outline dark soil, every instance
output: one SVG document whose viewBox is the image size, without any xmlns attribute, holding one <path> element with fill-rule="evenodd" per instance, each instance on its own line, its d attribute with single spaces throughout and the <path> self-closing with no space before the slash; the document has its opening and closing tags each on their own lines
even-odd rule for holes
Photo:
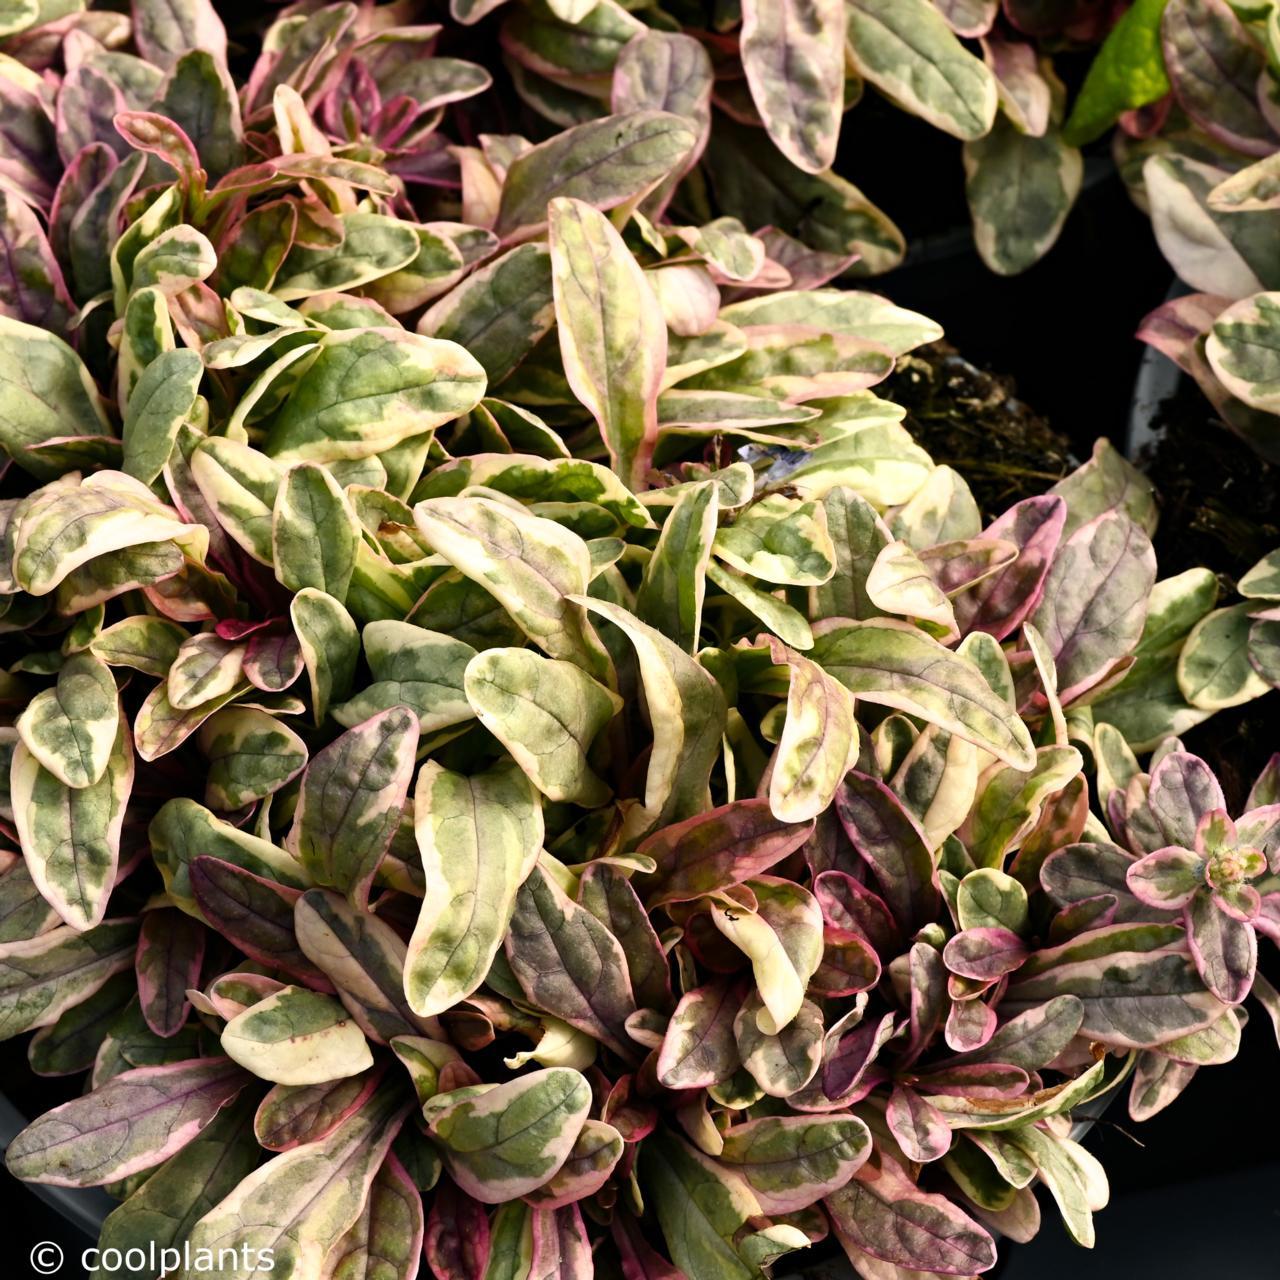
<svg viewBox="0 0 1280 1280">
<path fill-rule="evenodd" d="M 1263 461 L 1221 422 L 1204 396 L 1189 379 L 1182 380 L 1177 393 L 1160 404 L 1154 424 L 1159 439 L 1137 460 L 1156 485 L 1161 504 L 1161 517 L 1154 541 L 1161 577 L 1204 565 L 1219 575 L 1222 602 L 1232 600 L 1237 579 L 1266 553 L 1280 546 L 1280 468 Z M 1185 734 L 1186 746 L 1214 765 L 1232 808 L 1242 808 L 1251 783 L 1275 749 L 1280 749 L 1273 696 L 1216 713 L 1209 721 Z"/>
<path fill-rule="evenodd" d="M 1045 491 L 1076 466 L 1069 441 L 1017 396 L 1015 384 L 1009 377 L 979 369 L 962 358 L 949 344 L 940 341 L 901 360 L 891 378 L 876 391 L 908 409 L 905 425 L 937 463 L 951 465 L 967 479 L 981 510 L 990 519 L 1021 499 Z"/>
</svg>

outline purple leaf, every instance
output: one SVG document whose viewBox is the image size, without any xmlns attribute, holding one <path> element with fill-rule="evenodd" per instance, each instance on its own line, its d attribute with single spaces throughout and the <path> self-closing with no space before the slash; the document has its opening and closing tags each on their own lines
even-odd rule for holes
<svg viewBox="0 0 1280 1280">
<path fill-rule="evenodd" d="M 530 1002 L 605 1044 L 629 1061 L 636 1053 L 625 1029 L 626 1018 L 637 1009 L 621 944 L 591 912 L 575 903 L 538 865 L 517 891 L 515 910 L 505 944 L 507 960 Z"/>
<path fill-rule="evenodd" d="M 191 887 L 198 905 L 210 925 L 251 958 L 269 967 L 285 972 L 319 991 L 333 990 L 325 975 L 313 964 L 299 946 L 294 925 L 294 905 L 301 893 L 216 858 L 201 856 L 192 861 L 189 872 Z"/>
<path fill-rule="evenodd" d="M 1044 495 L 1019 501 L 984 531 L 984 538 L 1010 542 L 1018 548 L 1017 558 L 1009 565 L 981 581 L 953 601 L 957 622 L 963 632 L 985 631 L 1000 641 L 1016 631 L 1037 606 L 1046 576 L 1061 540 L 1066 518 L 1066 504 L 1059 496 Z"/>
<path fill-rule="evenodd" d="M 1028 949 L 1019 937 L 1007 929 L 996 927 L 985 927 L 965 930 L 951 938 L 944 948 L 943 958 L 947 968 L 954 974 L 980 982 L 990 982 L 1018 969 L 1028 954 Z"/>
<path fill-rule="evenodd" d="M 436 1189 L 425 1232 L 424 1249 L 426 1260 L 437 1280 L 482 1280 L 486 1270 L 490 1252 L 490 1231 L 487 1213 L 480 1203 L 459 1189 L 446 1177 Z"/>
<path fill-rule="evenodd" d="M 886 1107 L 885 1118 L 891 1133 L 907 1157 L 917 1163 L 927 1163 L 941 1158 L 951 1147 L 952 1131 L 944 1115 L 912 1089 L 895 1085 Z"/>
<path fill-rule="evenodd" d="M 1116 664 L 1131 653 L 1141 636 L 1150 592 L 1155 580 L 1156 566 L 1150 539 L 1139 525 L 1122 512 L 1108 511 L 1078 528 L 1058 550 L 1044 583 L 1043 593 L 1031 619 L 1048 644 L 1057 666 L 1060 700 L 1066 706 L 1106 678 Z"/>
<path fill-rule="evenodd" d="M 174 1036 L 184 1024 L 190 1008 L 185 992 L 198 986 L 205 950 L 205 928 L 197 921 L 177 909 L 160 909 L 146 912 L 143 916 L 135 964 L 141 1009 L 148 1026 L 160 1037 Z"/>
<path fill-rule="evenodd" d="M 254 1119 L 254 1133 L 259 1145 L 271 1151 L 280 1152 L 327 1137 L 340 1123 L 358 1110 L 371 1096 L 381 1077 L 381 1071 L 375 1068 L 357 1075 L 314 1085 L 274 1085 L 259 1104 Z"/>
<path fill-rule="evenodd" d="M 1147 804 L 1164 835 L 1166 845 L 1194 849 L 1196 834 L 1201 818 L 1216 810 L 1226 810 L 1227 806 L 1220 784 L 1207 764 L 1198 757 L 1182 751 L 1175 751 L 1165 756 L 1152 772 L 1148 789 Z"/>
<path fill-rule="evenodd" d="M 922 831 L 892 791 L 883 782 L 855 770 L 850 772 L 836 794 L 836 810 L 850 841 L 871 867 L 898 922 L 908 931 L 934 919 L 939 902 L 933 859 Z"/>
<path fill-rule="evenodd" d="M 876 1167 L 864 1165 L 847 1186 L 824 1201 L 839 1241 L 899 1267 L 942 1274 L 969 1276 L 990 1269 L 996 1263 L 996 1249 L 990 1235 L 947 1197 L 922 1191 L 892 1158 L 879 1151 Z"/>
<path fill-rule="evenodd" d="M 748 799 L 730 803 L 658 831 L 643 841 L 636 852 L 655 858 L 657 881 L 646 879 L 645 887 L 649 909 L 669 903 L 688 901 L 737 885 L 767 870 L 800 847 L 814 831 L 813 823 L 787 823 L 774 819 L 768 799 Z"/>
<path fill-rule="evenodd" d="M 740 984 L 719 980 L 687 992 L 679 1002 L 669 1024 L 656 1064 L 657 1080 L 666 1087 L 676 1089 L 705 1088 L 729 1079 L 741 1065 L 734 1033 L 734 1022 L 744 996 Z"/>
</svg>

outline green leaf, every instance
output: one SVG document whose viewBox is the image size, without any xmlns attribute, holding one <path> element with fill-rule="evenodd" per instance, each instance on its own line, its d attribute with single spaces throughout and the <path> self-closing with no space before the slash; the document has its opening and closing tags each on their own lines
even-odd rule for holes
<svg viewBox="0 0 1280 1280">
<path fill-rule="evenodd" d="M 657 299 L 619 233 L 602 213 L 584 201 L 556 198 L 547 207 L 556 319 L 565 374 L 577 398 L 590 410 L 599 427 L 615 471 L 635 490 L 645 488 L 657 437 L 657 399 L 666 362 L 667 329 Z"/>
<path fill-rule="evenodd" d="M 408 266 L 419 255 L 419 240 L 412 227 L 392 217 L 372 213 L 352 212 L 342 216 L 342 239 L 332 247 L 313 247 L 296 243 L 287 256 L 272 287 L 273 294 L 282 301 L 290 302 L 328 292 L 352 291 Z"/>
<path fill-rule="evenodd" d="M 333 718 L 348 728 L 394 706 L 406 706 L 416 713 L 421 733 L 428 734 L 471 720 L 474 714 L 464 691 L 464 671 L 477 652 L 472 646 L 450 636 L 408 623 L 389 620 L 371 622 L 363 629 L 363 650 L 375 680 L 350 700 L 332 709 Z"/>
<path fill-rule="evenodd" d="M 329 331 L 320 338 L 317 353 L 299 378 L 282 409 L 273 417 L 266 439 L 265 452 L 281 461 L 329 462 L 377 455 L 414 436 L 421 436 L 475 407 L 485 390 L 485 374 L 478 362 L 458 345 L 397 330 L 372 328 Z"/>
<path fill-rule="evenodd" d="M 861 75 L 915 115 L 958 138 L 969 140 L 986 135 L 996 117 L 997 97 L 996 80 L 984 63 L 963 47 L 930 0 L 850 0 L 848 7 L 848 37 L 854 65 Z"/>
<path fill-rule="evenodd" d="M 29 871 L 40 892 L 68 925 L 80 930 L 91 930 L 103 920 L 119 862 L 121 834 L 134 779 L 134 759 L 128 727 L 121 721 L 98 781 L 78 788 L 68 787 L 20 743 L 13 753 L 10 783 L 15 825 Z"/>
<path fill-rule="evenodd" d="M 636 597 L 635 613 L 643 622 L 661 631 L 688 653 L 697 653 L 705 588 L 705 577 L 717 524 L 719 506 L 717 484 L 705 480 L 682 492 L 666 518 L 657 544 L 646 566 Z"/>
<path fill-rule="evenodd" d="M 109 921 L 83 933 L 65 924 L 26 940 L 7 942 L 0 950 L 0 1038 L 7 1039 L 32 1029 L 55 1023 L 64 1012 L 92 996 L 115 974 L 133 967 L 138 928 L 134 921 Z"/>
<path fill-rule="evenodd" d="M 494 229 L 502 237 L 539 228 L 547 222 L 549 202 L 558 197 L 588 201 L 597 210 L 606 211 L 646 193 L 672 171 L 678 168 L 695 145 L 696 135 L 687 121 L 662 111 L 639 111 L 587 122 L 565 130 L 519 156 L 509 167 Z"/>
<path fill-rule="evenodd" d="M 1079 146 L 1100 136 L 1126 111 L 1144 106 L 1163 97 L 1170 89 L 1160 38 L 1161 19 L 1169 0 L 1136 0 L 1111 30 L 1092 63 L 1063 131 L 1064 138 L 1070 145 Z"/>
<path fill-rule="evenodd" d="M 549 1068 L 522 1076 L 468 1098 L 449 1103 L 449 1094 L 439 1097 L 428 1131 L 441 1148 L 451 1176 L 462 1190 L 482 1203 L 499 1204 L 513 1200 L 544 1185 L 564 1165 L 586 1120 L 592 1097 L 589 1083 L 578 1071 L 566 1068 Z"/>
<path fill-rule="evenodd" d="M 360 635 L 350 615 L 339 601 L 316 589 L 305 588 L 296 594 L 290 604 L 290 617 L 299 641 L 310 687 L 314 720 L 322 724 L 331 701 L 346 699 L 350 693 L 360 649 Z"/>
<path fill-rule="evenodd" d="M 272 519 L 272 556 L 278 580 L 293 593 L 309 587 L 320 591 L 343 603 L 346 597 L 361 540 L 360 524 L 343 491 L 326 468 L 304 462 L 288 469 L 277 492 Z"/>
<path fill-rule="evenodd" d="M 987 266 L 999 275 L 1015 275 L 1034 265 L 1056 242 L 1083 183 L 1083 158 L 1078 150 L 1064 143 L 1056 126 L 1037 138 L 1023 133 L 1001 116 L 985 137 L 965 143 L 966 194 L 973 222 L 976 247 Z"/>
<path fill-rule="evenodd" d="M 507 932 L 519 887 L 536 862 L 543 840 L 542 802 L 525 776 L 509 763 L 469 778 L 429 761 L 420 770 L 415 793 L 414 823 L 425 876 L 426 893 L 405 961 L 405 991 L 410 1006 L 420 1017 L 442 1013 L 474 992 L 485 978 Z"/>
<path fill-rule="evenodd" d="M 41 458 L 32 447 L 69 434 L 68 424 L 75 424 L 76 434 L 110 436 L 112 432 L 93 378 L 70 346 L 53 334 L 5 315 L 0 317 L 0 446 L 19 466 L 40 481 L 55 480 L 61 473 L 61 468 Z"/>
<path fill-rule="evenodd" d="M 660 1130 L 646 1139 L 641 1148 L 640 1167 L 672 1259 L 682 1272 L 693 1277 L 715 1277 L 719 1280 L 761 1280 L 763 1272 L 740 1254 L 736 1239 L 748 1221 L 759 1214 L 761 1206 L 743 1181 L 670 1133 Z"/>
<path fill-rule="evenodd" d="M 285 844 L 317 884 L 331 886 L 345 893 L 354 905 L 365 908 L 375 873 L 396 832 L 407 797 L 419 735 L 415 715 L 405 706 L 393 706 L 342 734 L 313 758 L 304 775 L 293 820 Z"/>
<path fill-rule="evenodd" d="M 65 787 L 80 789 L 101 781 L 117 739 L 120 722 L 119 697 L 114 679 L 107 665 L 91 655 L 81 653 L 68 658 L 59 669 L 56 686 L 35 695 L 14 724 L 28 752 Z"/>
<path fill-rule="evenodd" d="M 664 636 L 639 621 L 625 609 L 605 601 L 578 597 L 576 602 L 623 631 L 635 649 L 650 714 L 653 740 L 647 771 L 642 819 L 656 825 L 706 810 L 709 776 L 719 752 L 727 715 L 724 695 L 712 677 L 696 662 Z"/>
<path fill-rule="evenodd" d="M 489 649 L 475 656 L 467 666 L 464 679 L 466 696 L 481 723 L 504 745 L 537 788 L 550 799 L 594 807 L 608 800 L 610 789 L 591 769 L 587 758 L 593 742 L 611 718 L 623 709 L 622 699 L 571 663 L 544 658 L 525 649 Z"/>
<path fill-rule="evenodd" d="M 222 1049 L 233 1059 L 260 1078 L 291 1085 L 314 1084 L 355 1075 L 371 1066 L 373 1059 L 363 1033 L 336 999 L 300 987 L 288 986 L 246 1009 L 226 1025 L 221 1036 Z"/>
<path fill-rule="evenodd" d="M 853 1116 L 773 1116 L 733 1126 L 725 1135 L 724 1149 L 718 1159 L 742 1175 L 767 1214 L 785 1214 L 800 1211 L 846 1183 L 866 1160 L 871 1150 L 871 1135 L 863 1121 Z"/>
<path fill-rule="evenodd" d="M 568 528 L 512 505 L 482 497 L 430 498 L 414 507 L 415 522 L 431 547 L 500 603 L 530 639 L 551 657 L 576 662 L 592 675 L 603 673 L 608 661 L 587 620 L 581 604 L 572 597 L 585 594 L 591 575 L 590 553 L 585 542 Z"/>
<path fill-rule="evenodd" d="M 543 244 L 522 244 L 477 269 L 432 305 L 418 323 L 417 332 L 456 343 L 471 353 L 485 369 L 491 385 L 499 385 L 551 330 L 555 320 L 549 250 Z"/>
<path fill-rule="evenodd" d="M 297 733 L 275 717 L 255 708 L 231 707 L 217 712 L 204 722 L 199 731 L 197 741 L 201 751 L 209 762 L 205 790 L 205 801 L 212 809 L 233 812 L 279 790 L 299 774 L 307 763 L 307 747 Z"/>
<path fill-rule="evenodd" d="M 1190 706 L 1209 711 L 1236 706 L 1263 695 L 1270 687 L 1250 662 L 1250 637 L 1254 624 L 1251 614 L 1258 610 L 1254 604 L 1243 602 L 1210 612 L 1193 627 L 1184 644 L 1178 659 L 1177 676 L 1178 687 Z"/>
<path fill-rule="evenodd" d="M 1036 759 L 1026 726 L 992 690 L 975 666 L 908 624 L 878 618 L 829 630 L 818 638 L 809 656 L 833 675 L 858 698 L 916 715 L 986 750 L 1016 768 L 1029 769 Z"/>
</svg>

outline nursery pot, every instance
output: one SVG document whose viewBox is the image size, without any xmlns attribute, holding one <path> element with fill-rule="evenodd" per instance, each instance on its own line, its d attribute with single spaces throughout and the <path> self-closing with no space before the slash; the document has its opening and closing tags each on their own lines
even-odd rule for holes
<svg viewBox="0 0 1280 1280">
<path fill-rule="evenodd" d="M 48 1245 L 56 1245 L 64 1260 L 54 1273 L 64 1278 L 83 1275 L 80 1258 L 84 1250 L 97 1243 L 103 1221 L 117 1204 L 100 1188 L 79 1189 L 15 1182 L 6 1172 L 9 1233 L 6 1255 L 13 1260 L 6 1273 L 16 1275 L 26 1274 L 29 1263 L 33 1274 L 41 1274 L 39 1264 L 52 1265 L 53 1251 L 38 1255 L 33 1251 Z M 10 1143 L 32 1117 L 24 1116 L 7 1095 L 0 1094 L 0 1154 L 6 1151 Z"/>
</svg>

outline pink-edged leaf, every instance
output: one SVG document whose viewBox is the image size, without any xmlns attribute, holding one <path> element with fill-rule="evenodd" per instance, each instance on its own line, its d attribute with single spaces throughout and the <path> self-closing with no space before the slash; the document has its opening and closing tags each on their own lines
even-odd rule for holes
<svg viewBox="0 0 1280 1280">
<path fill-rule="evenodd" d="M 792 163 L 808 173 L 820 173 L 834 162 L 844 104 L 844 52 L 846 16 L 842 0 L 743 0 L 740 48 L 742 65 L 753 100 L 772 141 Z"/>
<path fill-rule="evenodd" d="M 833 869 L 819 872 L 814 878 L 813 889 L 827 924 L 834 928 L 856 932 L 867 938 L 877 953 L 883 956 L 895 954 L 900 942 L 899 930 L 891 912 L 883 900 L 860 881 L 845 871 Z"/>
<path fill-rule="evenodd" d="M 680 1000 L 668 1026 L 656 1063 L 657 1080 L 666 1087 L 676 1089 L 705 1088 L 729 1079 L 739 1067 L 740 1061 L 734 1033 L 734 1021 L 743 1000 L 743 990 L 740 984 L 719 980 L 687 992 Z"/>
<path fill-rule="evenodd" d="M 879 982 L 882 970 L 879 958 L 869 942 L 859 933 L 852 930 L 837 928 L 828 924 L 823 929 L 823 960 L 810 982 L 810 990 L 818 995 L 828 998 L 852 995 L 872 988 Z"/>
<path fill-rule="evenodd" d="M 1229 297 L 1200 293 L 1195 293 L 1164 302 L 1144 318 L 1135 336 L 1154 348 L 1192 376 L 1204 368 L 1204 357 L 1196 351 L 1199 340 L 1208 333 L 1216 319 L 1232 303 Z"/>
<path fill-rule="evenodd" d="M 271 968 L 285 972 L 317 990 L 329 991 L 333 988 L 324 974 L 310 961 L 299 945 L 294 926 L 294 904 L 302 893 L 216 858 L 201 856 L 194 859 L 189 868 L 190 883 L 196 901 L 209 924 L 251 958 Z"/>
<path fill-rule="evenodd" d="M 198 987 L 205 950 L 206 935 L 203 925 L 177 909 L 166 908 L 145 912 L 142 921 L 135 964 L 141 1009 L 148 1026 L 160 1037 L 174 1036 L 185 1023 L 190 1007 L 186 994 L 189 988 Z"/>
<path fill-rule="evenodd" d="M 921 1091 L 929 1094 L 978 1098 L 1006 1098 L 1018 1096 L 1027 1089 L 1030 1079 L 1028 1071 L 1019 1067 L 998 1063 L 985 1064 L 973 1063 L 947 1067 L 931 1068 L 915 1077 L 915 1085 Z"/>
<path fill-rule="evenodd" d="M 125 1071 L 89 1094 L 52 1109 L 21 1131 L 9 1145 L 5 1162 L 11 1174 L 23 1180 L 70 1187 L 104 1185 L 159 1164 L 180 1149 L 214 1119 L 221 1107 L 235 1097 L 253 1077 L 225 1057 L 217 1057 Z"/>
<path fill-rule="evenodd" d="M 1240 845 L 1261 851 L 1267 859 L 1272 871 L 1280 873 L 1280 803 L 1265 803 L 1251 806 L 1243 815 L 1236 820 L 1237 835 Z"/>
<path fill-rule="evenodd" d="M 988 1042 L 996 1031 L 998 1022 L 995 1010 L 981 999 L 954 1000 L 949 1009 L 944 1029 L 944 1038 L 948 1046 L 956 1052 L 969 1052 L 980 1048 Z"/>
<path fill-rule="evenodd" d="M 1010 1019 L 980 1048 L 944 1065 L 948 1069 L 993 1064 L 1020 1068 L 1026 1071 L 1037 1071 L 1058 1057 L 1080 1030 L 1084 1019 L 1084 1006 L 1075 995 L 1063 995 L 1051 999 Z"/>
<path fill-rule="evenodd" d="M 897 921 L 908 931 L 934 919 L 939 899 L 932 856 L 923 832 L 896 796 L 883 782 L 855 770 L 850 772 L 836 794 L 836 811 L 852 844 L 870 866 Z"/>
<path fill-rule="evenodd" d="M 537 865 L 517 891 L 515 908 L 505 943 L 507 960 L 530 1002 L 606 1044 L 626 1060 L 635 1058 L 634 1047 L 625 1029 L 626 1018 L 637 1009 L 624 953 L 616 937 L 589 911 L 571 900 L 543 868 Z"/>
<path fill-rule="evenodd" d="M 370 1186 L 359 1218 L 328 1252 L 320 1275 L 322 1280 L 371 1280 L 375 1277 L 393 1277 L 397 1280 L 416 1280 L 424 1236 L 424 1220 L 422 1200 L 417 1188 L 396 1155 L 388 1151 Z"/>
<path fill-rule="evenodd" d="M 1176 910 L 1185 907 L 1200 888 L 1205 886 L 1205 865 L 1202 857 L 1188 849 L 1177 847 L 1168 847 L 1152 853 L 1130 864 L 1126 872 L 1126 883 L 1131 893 L 1146 905 L 1167 910 Z"/>
<path fill-rule="evenodd" d="M 365 1034 L 378 1043 L 389 1043 L 395 1036 L 420 1034 L 428 1025 L 410 1009 L 405 994 L 403 979 L 407 947 L 392 925 L 372 913 L 359 911 L 335 893 L 311 888 L 294 902 L 294 927 L 299 947 L 314 966 L 333 984 L 344 1005 Z"/>
<path fill-rule="evenodd" d="M 1129 1116 L 1135 1121 L 1140 1122 L 1149 1119 L 1163 1110 L 1180 1095 L 1195 1076 L 1198 1067 L 1176 1062 L 1158 1052 L 1144 1051 L 1138 1055 L 1128 1101 Z"/>
<path fill-rule="evenodd" d="M 980 982 L 989 982 L 1017 969 L 1028 955 L 1028 949 L 1021 939 L 1010 930 L 998 927 L 981 927 L 962 931 L 947 942 L 943 952 L 944 963 L 951 973 Z"/>
<path fill-rule="evenodd" d="M 823 1065 L 821 1071 L 822 1090 L 828 1099 L 839 1100 L 852 1094 L 876 1059 L 881 1048 L 896 1033 L 896 1020 L 893 1014 L 885 1014 L 878 1022 L 870 1020 L 860 1024 L 841 1039 L 834 1053 Z"/>
<path fill-rule="evenodd" d="M 1174 96 L 1187 115 L 1215 140 L 1236 151 L 1257 157 L 1273 154 L 1277 140 L 1260 105 L 1259 80 L 1265 73 L 1267 60 L 1261 44 L 1251 36 L 1226 0 L 1169 0 L 1161 22 L 1161 37 L 1165 65 Z"/>
<path fill-rule="evenodd" d="M 737 885 L 770 868 L 804 844 L 815 828 L 813 823 L 787 823 L 774 818 L 767 798 L 735 801 L 660 830 L 643 841 L 637 851 L 654 859 L 658 866 L 653 874 L 645 876 L 641 886 L 650 909 L 673 902 L 688 901 Z"/>
<path fill-rule="evenodd" d="M 487 1212 L 481 1204 L 445 1178 L 436 1189 L 426 1227 L 424 1242 L 424 1255 L 437 1280 L 482 1280 L 486 1270 L 490 1253 L 490 1230 Z"/>
<path fill-rule="evenodd" d="M 1041 591 L 1062 537 L 1066 519 L 1066 503 L 1054 494 L 1022 499 L 984 530 L 983 538 L 1012 543 L 1019 550 L 1012 563 L 980 581 L 953 601 L 957 622 L 963 632 L 984 631 L 1001 641 L 1018 629 L 1039 603 Z"/>
<path fill-rule="evenodd" d="M 76 307 L 64 281 L 61 268 L 37 216 L 28 204 L 7 189 L 0 188 L 0 314 L 57 333 L 65 332 Z"/>
<path fill-rule="evenodd" d="M 372 1094 L 382 1074 L 376 1067 L 358 1075 L 314 1085 L 274 1085 L 260 1102 L 254 1117 L 254 1134 L 260 1146 L 272 1151 L 281 1152 L 302 1144 L 318 1141 L 328 1136 L 339 1124 L 363 1105 Z"/>
<path fill-rule="evenodd" d="M 530 1280 L 590 1280 L 595 1272 L 591 1246 L 580 1210 L 575 1203 L 559 1209 L 538 1209 L 532 1215 L 532 1259 L 528 1275 Z"/>
<path fill-rule="evenodd" d="M 913 1089 L 897 1086 L 892 1091 L 886 1108 L 885 1117 L 890 1131 L 906 1156 L 916 1163 L 927 1163 L 941 1158 L 951 1148 L 952 1130 L 941 1112 Z"/>
<path fill-rule="evenodd" d="M 996 1248 L 990 1235 L 952 1201 L 943 1195 L 922 1191 L 892 1158 L 880 1151 L 876 1165 L 865 1164 L 846 1187 L 826 1198 L 825 1204 L 838 1240 L 893 1265 L 934 1273 L 967 1276 L 990 1269 L 996 1262 Z"/>
<path fill-rule="evenodd" d="M 278 692 L 290 686 L 301 676 L 305 666 L 301 646 L 296 636 L 291 630 L 286 632 L 272 632 L 255 634 L 249 641 L 243 661 L 243 674 L 255 688 L 268 692 Z"/>
<path fill-rule="evenodd" d="M 1220 784 L 1208 765 L 1198 757 L 1182 751 L 1174 751 L 1165 756 L 1152 772 L 1148 789 L 1147 805 L 1163 833 L 1165 845 L 1194 848 L 1196 834 L 1201 818 L 1215 810 L 1225 810 L 1227 806 Z"/>
<path fill-rule="evenodd" d="M 1053 653 L 1058 675 L 1060 699 L 1065 706 L 1102 681 L 1119 661 L 1131 653 L 1141 635 L 1156 571 L 1155 557 L 1149 537 L 1139 525 L 1122 512 L 1108 511 L 1078 528 L 1059 549 L 1045 579 L 1040 601 L 1030 618 Z"/>
<path fill-rule="evenodd" d="M 735 1170 L 751 1188 L 766 1214 L 778 1215 L 798 1212 L 846 1184 L 871 1153 L 871 1138 L 864 1121 L 847 1114 L 843 1116 L 770 1116 L 733 1126 L 726 1132 L 719 1162 Z"/>
<path fill-rule="evenodd" d="M 563 1166 L 549 1181 L 524 1197 L 527 1203 L 539 1209 L 561 1209 L 593 1195 L 602 1188 L 623 1156 L 625 1144 L 621 1131 L 613 1125 L 603 1121 L 588 1119 L 584 1124 Z"/>
<path fill-rule="evenodd" d="M 942 1027 L 948 1007 L 947 978 L 945 966 L 940 952 L 926 941 L 919 941 L 912 946 L 908 955 L 909 1041 L 907 1059 L 912 1060 L 928 1049 L 938 1031 Z"/>
<path fill-rule="evenodd" d="M 1241 921 L 1222 909 L 1215 897 L 1198 893 L 1186 907 L 1187 941 L 1197 971 L 1208 989 L 1225 1004 L 1238 1004 L 1249 994 L 1257 967 L 1257 940 L 1253 925 Z"/>
</svg>

